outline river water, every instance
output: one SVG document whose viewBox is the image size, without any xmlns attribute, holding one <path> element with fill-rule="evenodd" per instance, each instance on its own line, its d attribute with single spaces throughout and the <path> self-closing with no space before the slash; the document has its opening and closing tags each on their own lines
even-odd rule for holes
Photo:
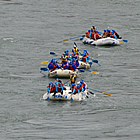
<svg viewBox="0 0 140 140">
<path fill-rule="evenodd" d="M 140 0 L 100 0 L 96 1 L 90 0 L 33 0 L 0 0 L 0 86 L 0 140 L 25 140 L 58 139 L 63 140 L 70 139 L 83 140 L 87 139 L 102 140 L 140 140 L 140 48 L 139 44 L 140 30 Z M 101 93 L 95 92 L 96 96 L 90 95 L 90 97 L 84 101 L 76 102 L 55 102 L 42 100 L 42 97 L 46 90 L 46 86 L 50 81 L 55 80 L 44 77 L 39 73 L 40 62 L 52 59 L 54 56 L 50 55 L 50 51 L 56 52 L 58 58 L 64 50 L 72 50 L 74 41 L 76 42 L 80 50 L 87 49 L 92 57 L 98 60 L 102 66 L 94 65 L 90 70 L 99 71 L 99 76 L 87 71 L 80 74 L 78 80 L 83 78 L 90 88 L 111 93 L 109 97 Z M 71 40 L 63 42 L 63 39 L 79 36 L 84 34 L 94 24 L 100 32 L 107 28 L 114 29 L 125 39 L 128 40 L 128 43 L 123 42 L 120 46 L 112 47 L 101 47 L 85 45 L 78 39 Z M 68 79 L 63 79 L 64 83 Z"/>
</svg>

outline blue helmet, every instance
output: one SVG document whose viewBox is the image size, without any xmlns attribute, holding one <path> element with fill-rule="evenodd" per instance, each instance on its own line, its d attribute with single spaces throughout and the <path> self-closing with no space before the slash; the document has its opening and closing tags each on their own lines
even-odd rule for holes
<svg viewBox="0 0 140 140">
<path fill-rule="evenodd" d="M 98 33 L 100 32 L 96 30 L 95 32 Z"/>
<path fill-rule="evenodd" d="M 84 50 L 84 52 L 87 52 L 87 50 Z"/>
<path fill-rule="evenodd" d="M 55 79 L 58 80 L 59 80 L 59 78 Z"/>
<path fill-rule="evenodd" d="M 108 30 L 104 29 L 104 33 L 105 32 Z"/>
<path fill-rule="evenodd" d="M 81 79 L 80 83 L 83 83 L 83 79 Z"/>
<path fill-rule="evenodd" d="M 64 61 L 64 64 L 67 64 L 67 61 Z"/>
<path fill-rule="evenodd" d="M 113 29 L 112 32 L 113 33 L 116 31 Z"/>
<path fill-rule="evenodd" d="M 74 82 L 73 84 L 72 82 L 72 86 L 75 86 Z"/>
<path fill-rule="evenodd" d="M 53 58 L 52 61 L 53 62 L 56 60 Z"/>
<path fill-rule="evenodd" d="M 91 31 L 94 31 L 92 28 Z"/>
<path fill-rule="evenodd" d="M 51 82 L 48 84 L 51 85 L 53 83 Z"/>
<path fill-rule="evenodd" d="M 90 30 L 89 28 L 88 32 L 92 31 Z"/>
<path fill-rule="evenodd" d="M 106 30 L 110 32 L 110 29 L 108 29 Z"/>
</svg>

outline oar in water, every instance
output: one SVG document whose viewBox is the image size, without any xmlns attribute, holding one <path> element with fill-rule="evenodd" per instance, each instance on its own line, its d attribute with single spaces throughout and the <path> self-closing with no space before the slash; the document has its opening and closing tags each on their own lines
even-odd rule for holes
<svg viewBox="0 0 140 140">
<path fill-rule="evenodd" d="M 126 42 L 125 43 L 129 42 L 127 41 L 129 40 L 121 40 L 124 42 L 119 41 L 121 42 L 120 43 Z"/>
<path fill-rule="evenodd" d="M 89 70 L 90 69 L 86 69 L 86 67 L 80 67 L 76 69 L 80 70 L 78 71 L 84 72 L 86 70 L 92 72 L 94 74 L 100 74 L 98 72 Z"/>
<path fill-rule="evenodd" d="M 106 95 L 111 96 L 111 94 L 106 92 L 104 92 L 97 90 L 89 88 L 88 89 L 101 93 L 102 93 Z"/>
<path fill-rule="evenodd" d="M 50 52 L 51 55 L 58 55 L 54 52 Z"/>
<path fill-rule="evenodd" d="M 91 57 L 92 62 L 96 63 L 100 66 L 102 65 L 98 63 L 98 60 L 93 60 Z"/>
<path fill-rule="evenodd" d="M 70 38 L 65 39 L 62 41 L 67 41 L 73 39 L 81 37 L 84 37 L 86 35 L 81 35 L 83 36 L 78 36 Z"/>
<path fill-rule="evenodd" d="M 46 68 L 40 68 L 40 70 L 45 71 L 50 71 Z"/>
<path fill-rule="evenodd" d="M 90 69 L 85 69 L 88 71 L 93 73 L 94 74 L 99 74 L 99 72 L 88 70 Z"/>
</svg>

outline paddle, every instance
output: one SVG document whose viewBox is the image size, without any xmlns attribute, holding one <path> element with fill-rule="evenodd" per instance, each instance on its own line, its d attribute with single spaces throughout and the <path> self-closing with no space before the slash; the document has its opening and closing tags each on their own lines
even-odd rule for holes
<svg viewBox="0 0 140 140">
<path fill-rule="evenodd" d="M 92 71 L 88 69 L 85 69 L 88 71 L 93 73 L 94 74 L 100 74 L 98 72 Z"/>
<path fill-rule="evenodd" d="M 69 81 L 70 80 L 66 81 L 63 85 L 64 85 L 69 82 Z"/>
<path fill-rule="evenodd" d="M 77 70 L 81 71 L 79 72 L 84 72 L 85 70 L 81 68 Z"/>
<path fill-rule="evenodd" d="M 50 61 L 45 61 L 40 63 L 42 64 L 40 65 L 43 65 L 49 62 Z"/>
<path fill-rule="evenodd" d="M 97 92 L 102 93 L 106 95 L 111 96 L 111 94 L 106 92 L 99 91 L 94 89 L 88 88 L 89 89 Z"/>
<path fill-rule="evenodd" d="M 129 41 L 127 40 L 121 40 L 124 41 L 119 43 L 121 43 L 125 42 L 126 43 Z"/>
<path fill-rule="evenodd" d="M 78 36 L 70 38 L 65 39 L 62 41 L 67 41 L 73 39 L 81 37 L 84 37 L 86 35 L 81 35 L 83 36 Z"/>
<path fill-rule="evenodd" d="M 40 68 L 40 70 L 46 71 L 50 71 L 46 68 Z"/>
<path fill-rule="evenodd" d="M 129 41 L 127 40 L 122 40 L 127 43 Z"/>
<path fill-rule="evenodd" d="M 84 69 L 93 73 L 94 74 L 100 74 L 98 72 L 92 71 L 88 69 L 85 68 L 87 67 L 80 67 L 76 69 L 80 70 L 78 71 L 84 72 Z"/>
<path fill-rule="evenodd" d="M 89 93 L 94 95 L 94 93 L 90 91 L 89 92 Z"/>
<path fill-rule="evenodd" d="M 91 57 L 92 62 L 96 63 L 100 66 L 102 65 L 98 63 L 98 60 L 93 60 Z"/>
</svg>

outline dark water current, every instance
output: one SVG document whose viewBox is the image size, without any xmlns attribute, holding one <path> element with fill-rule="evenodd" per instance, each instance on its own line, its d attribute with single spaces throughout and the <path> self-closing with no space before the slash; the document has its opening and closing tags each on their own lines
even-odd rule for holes
<svg viewBox="0 0 140 140">
<path fill-rule="evenodd" d="M 140 0 L 100 0 L 96 1 L 90 0 L 19 0 L 0 0 L 0 140 L 30 140 L 53 139 L 59 139 L 63 140 L 70 139 L 83 140 L 87 139 L 102 140 L 140 140 L 140 47 L 139 43 L 140 33 Z M 94 65 L 91 69 L 100 72 L 99 76 L 87 71 L 79 76 L 79 81 L 82 77 L 90 88 L 111 93 L 111 97 L 106 97 L 101 93 L 95 92 L 96 97 L 90 96 L 90 98 L 80 102 L 54 102 L 42 100 L 42 96 L 46 90 L 46 86 L 52 79 L 43 77 L 39 72 L 40 62 L 54 58 L 49 53 L 53 50 L 59 56 L 66 49 L 72 50 L 74 40 L 77 44 L 80 50 L 86 49 L 90 52 L 90 56 L 98 60 L 102 66 Z M 123 43 L 119 46 L 115 47 L 100 47 L 84 45 L 79 39 L 71 40 L 63 42 L 63 39 L 83 35 L 92 25 L 96 25 L 97 29 L 102 31 L 106 28 L 115 29 L 123 38 L 128 40 L 128 43 Z M 62 80 L 67 82 L 67 79 Z"/>
</svg>

